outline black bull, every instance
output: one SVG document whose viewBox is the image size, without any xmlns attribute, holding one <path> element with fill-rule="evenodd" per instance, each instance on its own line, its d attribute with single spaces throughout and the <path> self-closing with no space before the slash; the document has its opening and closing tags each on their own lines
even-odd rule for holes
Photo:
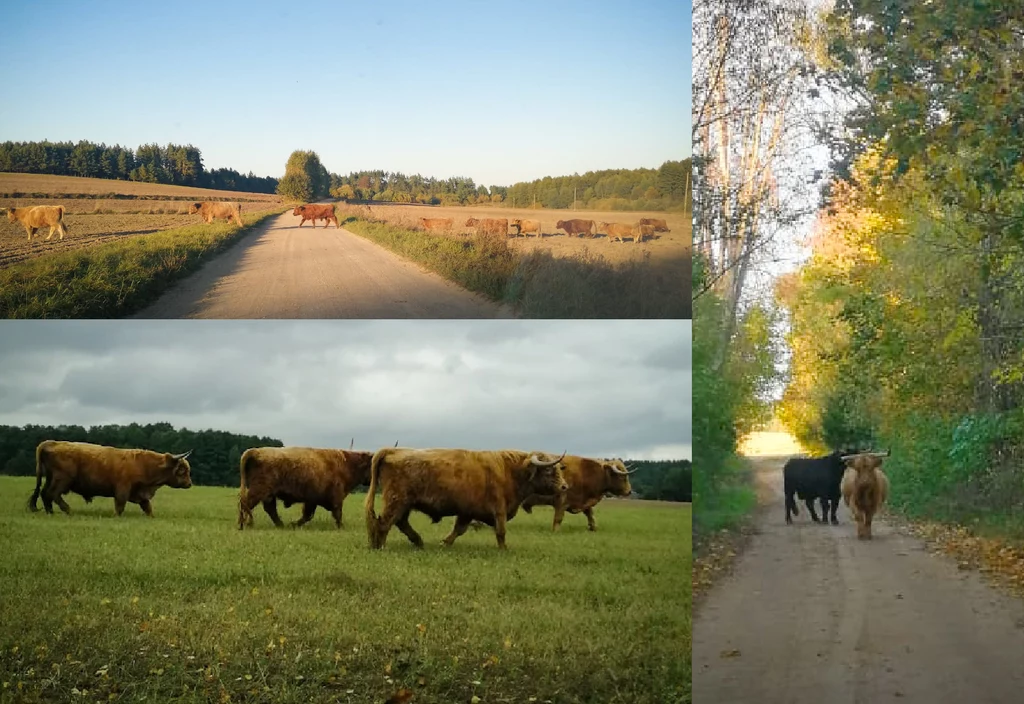
<svg viewBox="0 0 1024 704">
<path fill-rule="evenodd" d="M 841 497 L 840 486 L 846 465 L 841 457 L 848 452 L 837 451 L 828 456 L 816 458 L 794 458 L 787 461 L 783 468 L 786 517 L 786 524 L 792 523 L 791 515 L 797 515 L 798 511 L 795 498 L 797 496 L 806 503 L 813 522 L 827 523 L 830 515 L 832 525 L 838 524 L 836 513 Z M 819 521 L 813 502 L 816 498 L 821 501 L 822 516 Z"/>
</svg>

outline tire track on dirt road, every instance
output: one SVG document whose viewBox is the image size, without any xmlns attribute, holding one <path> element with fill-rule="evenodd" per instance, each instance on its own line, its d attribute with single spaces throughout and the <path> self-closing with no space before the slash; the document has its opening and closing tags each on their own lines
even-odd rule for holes
<svg viewBox="0 0 1024 704">
<path fill-rule="evenodd" d="M 813 524 L 804 507 L 792 526 L 785 525 L 781 470 L 785 457 L 753 459 L 763 505 L 756 518 L 755 535 L 729 575 L 711 589 L 698 608 L 693 629 L 693 701 L 704 703 L 798 704 L 828 702 L 867 704 L 890 702 L 933 704 L 956 702 L 1000 704 L 1024 700 L 1024 602 L 991 589 L 975 572 L 960 571 L 950 560 L 931 554 L 921 541 L 899 533 L 884 521 L 876 521 L 874 541 L 857 541 L 851 517 L 843 506 L 838 526 Z"/>
<path fill-rule="evenodd" d="M 156 302 L 131 317 L 138 318 L 212 318 L 216 319 L 297 318 L 350 318 L 375 319 L 416 318 L 513 318 L 511 312 L 342 228 L 297 227 L 299 220 L 289 212 L 271 219 L 223 253 L 206 263 L 200 270 L 170 288 Z"/>
</svg>

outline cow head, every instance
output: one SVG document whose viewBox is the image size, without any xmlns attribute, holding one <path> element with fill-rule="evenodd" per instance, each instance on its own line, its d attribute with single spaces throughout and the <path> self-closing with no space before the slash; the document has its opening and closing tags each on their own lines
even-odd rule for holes
<svg viewBox="0 0 1024 704">
<path fill-rule="evenodd" d="M 202 207 L 202 203 L 194 202 L 189 207 L 189 214 L 195 214 L 200 211 Z"/>
<path fill-rule="evenodd" d="M 606 460 L 603 464 L 605 470 L 607 493 L 618 496 L 629 496 L 632 492 L 629 479 L 629 475 L 639 470 L 627 467 L 621 459 Z"/>
<path fill-rule="evenodd" d="M 293 215 L 298 216 L 303 214 L 305 209 L 305 205 L 300 205 L 295 207 L 293 211 Z"/>
<path fill-rule="evenodd" d="M 556 229 L 563 229 L 566 223 L 565 221 L 561 220 L 559 220 L 556 224 Z"/>
<path fill-rule="evenodd" d="M 190 473 L 190 466 L 187 460 L 188 456 L 192 453 L 192 449 L 187 452 L 178 454 L 166 453 L 164 458 L 165 462 L 165 466 L 171 473 L 167 486 L 186 489 L 191 487 L 192 483 Z"/>
<path fill-rule="evenodd" d="M 884 459 L 891 455 L 891 450 L 882 453 L 878 452 L 864 452 L 848 455 L 842 455 L 842 459 L 846 467 L 857 472 L 858 475 L 869 475 L 881 467 Z"/>
<path fill-rule="evenodd" d="M 15 208 L 11 207 L 6 209 L 6 213 L 8 218 L 11 222 L 16 222 L 16 217 Z"/>
<path fill-rule="evenodd" d="M 529 469 L 528 482 L 531 490 L 527 493 L 546 495 L 564 493 L 569 489 L 563 474 L 565 467 L 562 461 L 565 456 L 565 451 L 556 459 L 545 453 L 536 452 L 529 455 L 525 461 Z"/>
</svg>

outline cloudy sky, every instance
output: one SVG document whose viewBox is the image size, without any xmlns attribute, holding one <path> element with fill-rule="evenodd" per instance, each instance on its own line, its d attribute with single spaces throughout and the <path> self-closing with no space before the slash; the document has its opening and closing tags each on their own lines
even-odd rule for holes
<svg viewBox="0 0 1024 704">
<path fill-rule="evenodd" d="M 358 449 L 399 443 L 411 447 L 515 448 L 641 459 L 691 458 L 691 327 L 688 321 L 2 321 L 0 329 L 0 424 L 94 424 L 167 421 L 177 427 L 208 428 L 275 437 L 287 444 L 345 448 L 353 436 Z"/>
</svg>

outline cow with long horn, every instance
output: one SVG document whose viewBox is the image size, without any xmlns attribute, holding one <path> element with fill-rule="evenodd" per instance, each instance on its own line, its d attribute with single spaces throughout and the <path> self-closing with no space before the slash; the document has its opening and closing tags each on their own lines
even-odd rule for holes
<svg viewBox="0 0 1024 704">
<path fill-rule="evenodd" d="M 857 523 L 857 535 L 859 539 L 872 539 L 872 519 L 887 498 L 889 487 L 888 479 L 881 469 L 882 461 L 891 455 L 888 449 L 885 453 L 875 452 L 865 452 L 841 456 L 846 465 L 846 469 L 841 480 L 841 490 L 844 501 Z"/>
<path fill-rule="evenodd" d="M 422 538 L 408 522 L 413 509 L 426 514 L 436 523 L 446 516 L 456 516 L 454 528 L 443 542 L 449 547 L 475 520 L 493 526 L 499 548 L 505 549 L 506 523 L 516 514 L 523 499 L 532 494 L 563 493 L 568 487 L 562 475 L 564 454 L 554 458 L 543 453 L 515 451 L 476 451 L 456 449 L 432 449 L 384 448 L 375 453 L 371 466 L 370 484 L 365 504 L 366 521 L 370 548 L 383 549 L 389 530 L 395 525 L 417 547 L 423 547 Z M 379 483 L 383 501 L 380 517 L 375 512 L 375 493 Z"/>
<path fill-rule="evenodd" d="M 563 520 L 566 511 L 572 514 L 583 513 L 587 518 L 589 531 L 596 531 L 597 526 L 592 509 L 606 496 L 628 497 L 632 492 L 629 476 L 639 470 L 627 467 L 621 459 L 604 460 L 573 456 L 566 456 L 563 461 L 565 468 L 563 473 L 569 488 L 565 493 L 549 492 L 545 494 L 536 494 L 529 497 L 523 502 L 522 509 L 528 513 L 532 513 L 532 507 L 539 505 L 549 505 L 554 507 L 553 530 L 557 531 Z"/>
<path fill-rule="evenodd" d="M 115 511 L 119 517 L 128 502 L 137 503 L 147 516 L 153 517 L 151 500 L 161 486 L 186 489 L 192 486 L 189 463 L 187 459 L 193 451 L 176 454 L 137 449 L 122 449 L 86 443 L 47 440 L 39 444 L 36 451 L 36 486 L 28 502 L 29 510 L 38 511 L 37 502 L 41 495 L 46 512 L 52 514 L 52 505 L 55 501 L 64 513 L 70 514 L 70 508 L 62 496 L 69 492 L 77 493 L 90 503 L 94 497 L 114 497 Z"/>
</svg>

